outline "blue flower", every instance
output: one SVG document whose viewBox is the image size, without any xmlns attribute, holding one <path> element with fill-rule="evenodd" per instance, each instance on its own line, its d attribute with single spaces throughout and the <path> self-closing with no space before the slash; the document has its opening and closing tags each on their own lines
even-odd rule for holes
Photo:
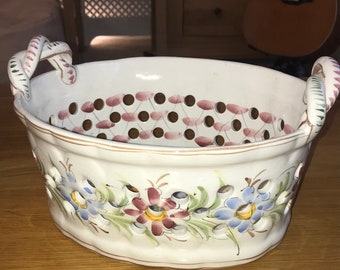
<svg viewBox="0 0 340 270">
<path fill-rule="evenodd" d="M 90 187 L 86 186 L 82 186 L 78 184 L 75 177 L 71 171 L 66 171 L 66 177 L 62 177 L 61 182 L 58 188 L 61 194 L 64 198 L 66 200 L 73 206 L 77 214 L 84 220 L 89 220 L 89 215 L 98 215 L 98 210 L 104 207 L 98 200 L 95 191 L 96 190 L 94 184 L 90 180 L 86 180 Z"/>
<path fill-rule="evenodd" d="M 230 198 L 225 201 L 225 207 L 220 208 L 214 213 L 214 217 L 220 220 L 226 220 L 228 224 L 231 228 L 236 228 L 241 233 L 245 232 L 249 230 L 251 225 L 261 218 L 264 214 L 264 212 L 270 209 L 274 205 L 274 201 L 270 198 L 269 193 L 262 193 L 256 192 L 255 188 L 251 186 L 252 187 L 246 187 L 242 192 L 241 197 L 234 197 Z"/>
</svg>

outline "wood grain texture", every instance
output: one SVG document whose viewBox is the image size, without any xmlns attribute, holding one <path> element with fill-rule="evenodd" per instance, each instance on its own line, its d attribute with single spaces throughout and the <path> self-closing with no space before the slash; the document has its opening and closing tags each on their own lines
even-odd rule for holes
<svg viewBox="0 0 340 270">
<path fill-rule="evenodd" d="M 63 236 L 53 223 L 49 213 L 43 180 L 32 157 L 30 148 L 24 127 L 17 118 L 13 110 L 12 104 L 13 100 L 8 86 L 0 86 L 0 182 L 1 186 L 0 207 L 0 269 L 7 269 L 94 269 L 99 270 L 110 269 L 133 270 L 150 268 L 117 261 L 104 257 L 88 250 Z M 340 165 L 340 101 L 338 100 L 327 116 L 326 124 L 312 149 L 312 156 L 309 167 L 293 211 L 292 220 L 287 233 L 281 244 L 262 258 L 246 265 L 238 266 L 231 269 L 310 269 L 324 269 L 331 270 L 340 268 Z"/>
<path fill-rule="evenodd" d="M 319 51 L 328 50 L 327 54 L 333 51 L 333 39 L 338 40 L 339 24 L 338 20 L 339 12 L 339 0 L 314 0 L 308 3 L 301 4 L 297 5 L 287 4 L 281 1 L 263 0 L 250 0 L 244 15 L 243 25 L 244 25 L 243 34 L 249 45 L 263 52 L 274 55 L 289 57 L 300 57 L 310 55 Z"/>
<path fill-rule="evenodd" d="M 243 36 L 242 22 L 245 9 L 249 0 L 212 0 L 208 1 L 204 0 L 153 0 L 153 31 L 152 35 L 153 43 L 153 54 L 157 55 L 174 56 L 180 56 L 221 59 L 245 59 L 264 58 L 264 54 L 249 48 Z"/>
</svg>

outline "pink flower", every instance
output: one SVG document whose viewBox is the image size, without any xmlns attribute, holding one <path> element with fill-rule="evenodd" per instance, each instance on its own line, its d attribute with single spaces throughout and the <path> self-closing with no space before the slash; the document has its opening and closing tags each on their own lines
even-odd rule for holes
<svg viewBox="0 0 340 270">
<path fill-rule="evenodd" d="M 133 198 L 132 202 L 136 209 L 124 209 L 125 213 L 132 216 L 137 216 L 136 221 L 142 224 L 146 224 L 147 222 L 151 222 L 151 231 L 153 235 L 158 236 L 162 235 L 164 227 L 168 229 L 172 228 L 177 224 L 171 218 L 184 218 L 190 214 L 186 211 L 180 211 L 170 214 L 169 213 L 176 208 L 176 203 L 170 198 L 165 199 L 161 200 L 159 191 L 153 187 L 148 189 L 147 193 L 149 202 L 145 202 L 142 198 L 138 197 Z"/>
<path fill-rule="evenodd" d="M 58 118 L 61 120 L 63 120 L 69 117 L 69 115 L 70 115 L 68 110 L 62 110 L 58 112 Z"/>
<path fill-rule="evenodd" d="M 168 98 L 170 99 L 168 99 L 170 103 L 177 104 L 182 103 L 184 101 L 184 97 L 183 96 L 175 95 L 170 97 Z"/>
<path fill-rule="evenodd" d="M 85 102 L 81 107 L 81 110 L 84 112 L 89 113 L 93 112 L 95 108 L 93 102 L 89 101 Z"/>
<path fill-rule="evenodd" d="M 216 102 L 211 101 L 207 100 L 201 100 L 197 102 L 197 106 L 204 110 L 211 110 L 215 108 Z"/>
<path fill-rule="evenodd" d="M 226 106 L 227 110 L 235 114 L 242 114 L 247 112 L 248 110 L 248 108 L 242 107 L 238 105 L 234 104 L 227 104 Z"/>
<path fill-rule="evenodd" d="M 110 97 L 106 99 L 106 104 L 109 106 L 113 107 L 118 105 L 121 104 L 122 101 L 124 97 L 124 94 L 117 94 L 115 95 Z"/>
<path fill-rule="evenodd" d="M 152 92 L 148 91 L 143 91 L 141 92 L 137 92 L 136 95 L 136 99 L 140 101 L 144 101 L 148 100 L 152 98 L 154 94 Z"/>
<path fill-rule="evenodd" d="M 274 122 L 276 120 L 275 116 L 270 113 L 266 112 L 261 112 L 260 115 L 261 120 L 266 123 L 268 124 Z"/>
</svg>

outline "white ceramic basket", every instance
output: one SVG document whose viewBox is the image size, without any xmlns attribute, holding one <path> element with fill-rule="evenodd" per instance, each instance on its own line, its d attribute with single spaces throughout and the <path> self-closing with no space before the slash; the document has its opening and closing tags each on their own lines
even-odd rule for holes
<svg viewBox="0 0 340 270">
<path fill-rule="evenodd" d="M 64 234 L 85 246 L 109 257 L 145 265 L 185 268 L 231 266 L 255 260 L 279 244 L 285 234 L 291 215 L 291 209 L 299 187 L 311 142 L 323 125 L 326 114 L 333 104 L 339 92 L 339 65 L 329 57 L 321 57 L 316 61 L 310 78 L 306 81 L 261 67 L 226 61 L 162 57 L 136 58 L 72 65 L 69 47 L 63 42 L 50 42 L 43 36 L 32 38 L 27 50 L 14 55 L 9 62 L 9 75 L 14 96 L 15 111 L 27 128 L 33 153 L 45 178 L 51 213 L 56 225 Z M 37 63 L 46 58 L 57 69 L 30 80 Z"/>
</svg>

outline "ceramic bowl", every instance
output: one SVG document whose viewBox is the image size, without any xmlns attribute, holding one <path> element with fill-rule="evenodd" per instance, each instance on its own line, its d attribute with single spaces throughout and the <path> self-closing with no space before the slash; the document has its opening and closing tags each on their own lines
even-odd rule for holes
<svg viewBox="0 0 340 270">
<path fill-rule="evenodd" d="M 186 268 L 232 266 L 255 260 L 279 244 L 284 236 L 291 217 L 291 209 L 299 188 L 311 143 L 322 127 L 326 114 L 333 104 L 339 92 L 339 65 L 331 57 L 322 57 L 315 61 L 311 76 L 305 81 L 267 68 L 234 62 L 213 60 L 169 57 L 145 57 L 71 65 L 70 49 L 64 42 L 49 42 L 45 37 L 39 36 L 32 39 L 26 51 L 19 52 L 10 59 L 8 71 L 14 96 L 15 111 L 26 127 L 34 156 L 45 178 L 50 210 L 57 227 L 66 235 L 89 249 L 113 258 L 144 265 Z M 30 79 L 39 60 L 47 59 L 57 69 Z"/>
</svg>

